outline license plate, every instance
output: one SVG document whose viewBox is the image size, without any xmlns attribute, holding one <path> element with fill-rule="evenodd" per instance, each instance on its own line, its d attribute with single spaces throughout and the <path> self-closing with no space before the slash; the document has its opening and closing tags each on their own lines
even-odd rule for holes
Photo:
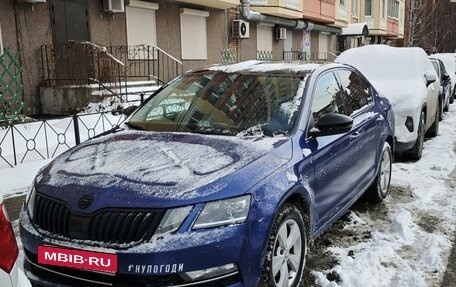
<svg viewBox="0 0 456 287">
<path fill-rule="evenodd" d="M 87 251 L 65 248 L 46 246 L 38 246 L 38 263 L 48 265 L 67 267 L 95 271 L 111 273 L 117 273 L 117 254 L 104 253 L 100 252 Z"/>
</svg>

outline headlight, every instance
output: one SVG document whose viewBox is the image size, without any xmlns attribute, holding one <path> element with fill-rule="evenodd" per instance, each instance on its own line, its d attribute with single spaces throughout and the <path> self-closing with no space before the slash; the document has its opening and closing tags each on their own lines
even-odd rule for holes
<svg viewBox="0 0 456 287">
<path fill-rule="evenodd" d="M 35 201 L 36 195 L 35 184 L 33 184 L 31 189 L 29 193 L 26 198 L 26 207 L 32 222 L 33 222 L 34 217 L 34 213 Z"/>
<path fill-rule="evenodd" d="M 238 197 L 207 203 L 201 212 L 193 226 L 193 229 L 208 228 L 221 226 L 244 222 L 248 215 L 250 204 L 250 195 Z"/>
<path fill-rule="evenodd" d="M 192 208 L 192 206 L 186 206 L 188 207 L 184 207 L 173 209 L 168 209 L 160 223 L 159 227 L 155 233 L 156 235 L 161 234 L 170 233 L 176 231 L 181 225 L 190 212 Z"/>
</svg>

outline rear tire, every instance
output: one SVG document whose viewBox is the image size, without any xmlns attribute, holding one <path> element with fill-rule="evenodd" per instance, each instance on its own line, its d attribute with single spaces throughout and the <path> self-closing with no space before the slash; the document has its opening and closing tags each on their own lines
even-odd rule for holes
<svg viewBox="0 0 456 287">
<path fill-rule="evenodd" d="M 406 157 L 412 160 L 419 160 L 422 156 L 423 147 L 424 143 L 424 135 L 425 133 L 424 128 L 425 122 L 424 116 L 424 112 L 421 113 L 420 121 L 418 127 L 417 138 L 415 144 L 412 149 L 406 151 L 404 154 Z"/>
<path fill-rule="evenodd" d="M 390 187 L 392 164 L 392 160 L 393 160 L 391 147 L 388 142 L 385 142 L 383 148 L 376 177 L 373 183 L 368 189 L 365 194 L 368 201 L 374 203 L 380 203 L 389 195 L 390 191 Z"/>
<path fill-rule="evenodd" d="M 305 229 L 304 220 L 302 213 L 294 204 L 286 203 L 281 207 L 276 215 L 269 235 L 260 286 L 266 287 L 299 287 L 302 280 L 305 263 L 305 259 L 307 252 L 307 237 Z"/>
</svg>

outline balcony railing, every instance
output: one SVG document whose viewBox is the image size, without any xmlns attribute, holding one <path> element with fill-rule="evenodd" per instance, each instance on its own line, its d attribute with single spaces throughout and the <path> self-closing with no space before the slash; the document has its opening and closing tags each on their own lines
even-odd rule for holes
<svg viewBox="0 0 456 287">
<path fill-rule="evenodd" d="M 283 60 L 288 61 L 334 61 L 337 56 L 338 52 L 333 53 L 331 52 L 326 51 L 322 52 L 311 53 L 300 51 L 284 51 L 283 54 Z"/>
<path fill-rule="evenodd" d="M 268 61 L 272 61 L 273 59 L 273 52 L 271 51 L 267 51 L 267 50 L 265 51 L 257 51 L 257 60 Z"/>
</svg>

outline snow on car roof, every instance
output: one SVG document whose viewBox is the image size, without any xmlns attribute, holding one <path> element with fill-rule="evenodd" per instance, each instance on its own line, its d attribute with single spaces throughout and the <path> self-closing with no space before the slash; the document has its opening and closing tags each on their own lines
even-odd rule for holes
<svg viewBox="0 0 456 287">
<path fill-rule="evenodd" d="M 219 65 L 210 67 L 208 70 L 215 71 L 220 71 L 228 73 L 241 72 L 281 72 L 279 71 L 287 72 L 291 72 L 300 73 L 311 72 L 322 65 L 317 63 L 297 62 L 266 62 L 255 60 L 251 60 L 243 62 L 227 65 Z"/>
<path fill-rule="evenodd" d="M 423 74 L 427 71 L 435 73 L 433 66 L 424 50 L 416 47 L 402 48 L 392 47 L 385 45 L 370 45 L 361 47 L 349 49 L 338 56 L 334 61 L 351 65 L 360 70 L 375 87 L 379 91 L 392 102 L 396 109 L 408 108 L 417 104 L 427 95 L 426 81 Z"/>
<path fill-rule="evenodd" d="M 422 61 L 419 59 L 427 59 L 426 53 L 420 48 L 415 47 L 403 48 L 392 47 L 385 45 L 370 45 L 357 48 L 353 48 L 343 52 L 343 53 L 336 58 L 335 62 L 347 63 L 355 66 L 368 77 L 374 80 L 381 79 L 410 79 L 414 77 L 420 77 L 424 82 L 423 72 L 433 68 L 431 62 Z"/>
<path fill-rule="evenodd" d="M 429 57 L 439 59 L 443 62 L 448 73 L 452 72 L 454 75 L 454 73 L 456 70 L 456 53 L 436 53 L 438 54 L 433 54 Z"/>
<path fill-rule="evenodd" d="M 447 72 L 449 75 L 454 86 L 455 83 L 456 85 L 456 73 L 455 75 L 456 69 L 456 53 L 436 53 L 438 54 L 433 54 L 429 57 L 440 59 L 443 63 Z"/>
</svg>

